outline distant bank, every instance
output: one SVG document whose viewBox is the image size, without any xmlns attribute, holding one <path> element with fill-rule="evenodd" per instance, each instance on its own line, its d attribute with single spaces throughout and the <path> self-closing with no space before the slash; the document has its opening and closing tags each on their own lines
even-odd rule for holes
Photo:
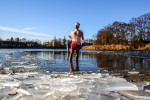
<svg viewBox="0 0 150 100">
<path fill-rule="evenodd" d="M 82 49 L 86 49 L 97 50 L 150 50 L 150 43 L 142 47 L 139 47 L 136 49 L 130 46 L 122 45 L 112 45 L 114 44 L 110 45 L 95 45 L 83 46 Z"/>
</svg>

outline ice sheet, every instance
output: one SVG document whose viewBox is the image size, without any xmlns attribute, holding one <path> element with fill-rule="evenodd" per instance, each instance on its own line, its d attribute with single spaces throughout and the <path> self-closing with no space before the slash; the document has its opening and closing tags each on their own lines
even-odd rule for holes
<svg viewBox="0 0 150 100">
<path fill-rule="evenodd" d="M 35 99 L 39 100 L 42 99 L 49 100 L 47 99 L 56 100 L 88 100 L 94 100 L 98 99 L 109 100 L 121 100 L 119 99 L 127 100 L 131 98 L 131 92 L 127 92 L 130 94 L 124 93 L 121 91 L 138 91 L 138 87 L 135 85 L 126 81 L 125 79 L 112 76 L 108 74 L 100 73 L 91 73 L 83 72 L 72 74 L 73 73 L 63 72 L 55 72 L 47 74 L 40 73 L 36 72 L 26 72 L 24 73 L 15 73 L 14 75 L 8 74 L 4 75 L 0 75 L 0 94 L 1 92 L 0 98 L 3 99 L 12 99 L 11 96 L 14 99 L 30 100 Z M 143 96 L 138 97 L 138 96 L 135 98 L 146 98 L 148 97 L 143 95 Z"/>
</svg>

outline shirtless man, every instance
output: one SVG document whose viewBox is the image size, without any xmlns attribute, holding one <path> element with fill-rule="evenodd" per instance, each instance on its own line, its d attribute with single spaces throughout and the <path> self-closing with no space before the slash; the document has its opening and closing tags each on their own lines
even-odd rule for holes
<svg viewBox="0 0 150 100">
<path fill-rule="evenodd" d="M 75 24 L 75 31 L 74 29 L 71 33 L 71 37 L 70 35 L 69 38 L 72 39 L 72 41 L 70 49 L 70 55 L 69 59 L 70 63 L 70 72 L 74 71 L 72 61 L 72 59 L 73 55 L 75 49 L 76 51 L 76 59 L 75 57 L 76 63 L 76 71 L 79 71 L 78 60 L 79 55 L 79 51 L 81 48 L 81 39 L 82 37 L 82 42 L 85 43 L 84 36 L 83 37 L 83 32 L 80 30 L 79 29 L 80 25 L 77 21 Z"/>
</svg>

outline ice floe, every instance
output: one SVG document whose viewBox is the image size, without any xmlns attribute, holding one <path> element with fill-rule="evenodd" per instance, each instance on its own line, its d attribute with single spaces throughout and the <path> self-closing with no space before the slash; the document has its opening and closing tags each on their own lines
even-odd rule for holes
<svg viewBox="0 0 150 100">
<path fill-rule="evenodd" d="M 150 98 L 146 95 L 145 97 L 144 95 L 138 96 L 134 94 L 131 91 L 139 91 L 138 87 L 135 84 L 127 82 L 125 79 L 117 77 L 112 76 L 106 73 L 79 72 L 72 74 L 74 73 L 62 72 L 56 72 L 44 74 L 40 72 L 26 72 L 22 73 L 16 73 L 13 75 L 10 74 L 0 75 L 0 99 L 6 99 L 10 100 L 14 99 L 14 100 L 18 99 L 25 100 L 31 100 L 35 99 L 40 100 L 40 99 L 47 100 L 49 99 L 54 100 L 88 100 L 102 100 L 100 99 L 107 100 L 118 100 L 122 99 L 125 100 L 145 98 L 147 100 Z M 123 92 L 125 91 L 129 91 L 130 92 Z"/>
</svg>

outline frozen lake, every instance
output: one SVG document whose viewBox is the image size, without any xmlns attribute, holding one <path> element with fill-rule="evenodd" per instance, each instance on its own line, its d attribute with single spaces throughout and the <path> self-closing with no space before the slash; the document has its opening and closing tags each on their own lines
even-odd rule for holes
<svg viewBox="0 0 150 100">
<path fill-rule="evenodd" d="M 80 71 L 95 71 L 103 69 L 112 70 L 129 70 L 134 69 L 138 70 L 143 69 L 150 69 L 150 51 L 106 51 L 86 50 L 81 50 L 79 55 L 79 67 Z M 1 66 L 6 67 L 18 66 L 23 65 L 35 65 L 47 71 L 54 72 L 52 71 L 63 72 L 69 72 L 70 69 L 68 68 L 70 67 L 69 62 L 69 52 L 68 52 L 64 49 L 1 49 L 0 52 L 0 60 Z M 75 55 L 74 53 L 73 62 L 74 68 L 75 66 Z"/>
<path fill-rule="evenodd" d="M 63 49 L 59 49 L 55 50 L 51 49 L 1 49 L 0 52 L 0 99 L 3 100 L 142 100 L 150 100 L 150 96 L 149 92 L 143 90 L 143 86 L 148 85 L 150 82 L 141 83 L 135 82 L 128 82 L 124 78 L 118 77 L 113 76 L 106 72 L 101 74 L 99 70 L 105 69 L 110 70 L 124 70 L 129 69 L 129 70 L 134 68 L 138 70 L 139 69 L 144 69 L 149 70 L 150 68 L 149 63 L 150 65 L 149 51 L 141 51 L 143 52 L 135 51 L 107 51 L 85 50 L 80 50 L 79 64 L 80 72 L 69 73 L 69 59 L 68 61 L 69 54 Z M 75 66 L 75 56 L 73 60 Z M 46 71 L 40 71 L 44 69 Z"/>
</svg>

